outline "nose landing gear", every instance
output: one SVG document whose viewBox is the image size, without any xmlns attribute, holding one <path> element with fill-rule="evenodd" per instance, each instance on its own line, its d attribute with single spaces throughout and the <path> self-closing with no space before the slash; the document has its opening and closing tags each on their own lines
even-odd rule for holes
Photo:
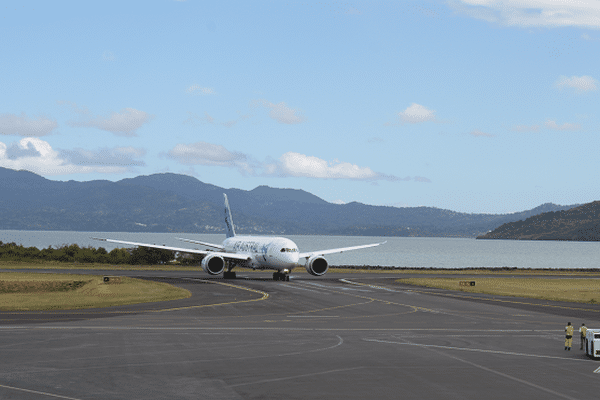
<svg viewBox="0 0 600 400">
<path fill-rule="evenodd" d="M 278 280 L 283 281 L 289 281 L 289 275 L 278 271 L 273 273 L 273 280 L 278 281 Z"/>
</svg>

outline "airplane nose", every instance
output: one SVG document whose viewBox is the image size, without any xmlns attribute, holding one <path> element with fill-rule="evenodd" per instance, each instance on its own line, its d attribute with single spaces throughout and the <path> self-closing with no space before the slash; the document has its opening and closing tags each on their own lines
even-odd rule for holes
<svg viewBox="0 0 600 400">
<path fill-rule="evenodd" d="M 294 264 L 297 264 L 299 260 L 299 253 L 297 252 L 293 253 L 292 253 L 288 256 L 290 256 L 290 262 Z"/>
<path fill-rule="evenodd" d="M 288 253 L 286 254 L 285 255 L 285 262 L 290 265 L 294 265 L 298 263 L 299 257 L 298 258 L 298 253 Z"/>
</svg>

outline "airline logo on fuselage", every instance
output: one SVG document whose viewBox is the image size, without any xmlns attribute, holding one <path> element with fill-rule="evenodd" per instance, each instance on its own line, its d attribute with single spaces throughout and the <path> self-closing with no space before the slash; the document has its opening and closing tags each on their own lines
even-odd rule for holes
<svg viewBox="0 0 600 400">
<path fill-rule="evenodd" d="M 262 244 L 258 242 L 249 241 L 247 242 L 236 242 L 233 246 L 233 250 L 237 252 L 248 252 L 257 253 L 261 252 L 266 253 L 268 248 L 268 244 Z"/>
</svg>

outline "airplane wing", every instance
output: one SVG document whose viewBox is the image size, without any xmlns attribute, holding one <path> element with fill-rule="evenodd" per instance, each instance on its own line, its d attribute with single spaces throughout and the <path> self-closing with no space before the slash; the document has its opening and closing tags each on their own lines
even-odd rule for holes
<svg viewBox="0 0 600 400">
<path fill-rule="evenodd" d="M 323 255 L 327 254 L 340 253 L 348 251 L 366 248 L 378 246 L 387 243 L 387 241 L 379 243 L 364 245 L 356 246 L 341 248 L 331 249 L 301 253 L 299 254 L 299 258 L 308 258 L 314 255 Z"/>
<path fill-rule="evenodd" d="M 251 257 L 247 255 L 237 254 L 233 253 L 219 252 L 192 249 L 172 247 L 168 246 L 142 243 L 123 241 L 110 239 L 100 238 L 96 238 L 92 237 L 91 239 L 114 243 L 124 244 L 128 245 L 145 247 L 168 250 L 186 253 L 199 254 L 207 255 L 207 254 L 220 256 L 226 259 L 243 260 L 249 260 Z"/>
<path fill-rule="evenodd" d="M 218 245 L 205 242 L 198 241 L 189 239 L 181 238 L 175 238 L 177 239 L 186 242 L 203 245 L 209 247 L 215 248 L 223 251 L 225 250 L 223 246 L 222 245 Z"/>
</svg>

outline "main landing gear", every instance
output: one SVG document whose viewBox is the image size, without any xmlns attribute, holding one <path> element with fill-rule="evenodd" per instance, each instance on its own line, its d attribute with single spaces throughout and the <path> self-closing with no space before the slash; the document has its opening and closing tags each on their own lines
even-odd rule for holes
<svg viewBox="0 0 600 400">
<path fill-rule="evenodd" d="M 236 279 L 236 272 L 232 271 L 225 271 L 223 274 L 223 279 Z"/>
<path fill-rule="evenodd" d="M 273 275 L 273 280 L 278 281 L 276 280 L 285 281 L 289 281 L 289 275 L 279 272 L 274 272 Z"/>
</svg>

